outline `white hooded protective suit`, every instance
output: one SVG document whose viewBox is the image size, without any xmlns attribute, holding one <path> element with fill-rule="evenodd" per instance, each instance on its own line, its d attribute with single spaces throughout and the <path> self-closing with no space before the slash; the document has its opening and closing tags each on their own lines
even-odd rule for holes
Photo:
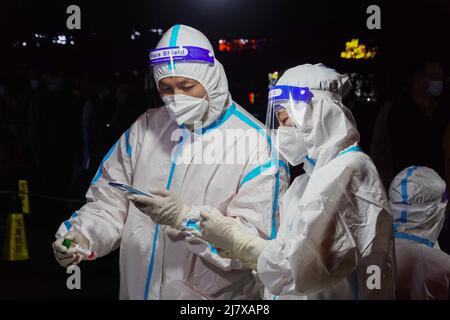
<svg viewBox="0 0 450 320">
<path fill-rule="evenodd" d="M 257 274 L 267 288 L 265 299 L 381 299 L 394 298 L 393 284 L 395 265 L 392 218 L 389 213 L 387 197 L 371 159 L 358 148 L 359 135 L 350 112 L 342 105 L 341 98 L 350 88 L 349 78 L 319 64 L 315 65 L 306 64 L 287 70 L 276 85 L 283 86 L 308 87 L 312 93 L 312 101 L 304 106 L 305 110 L 297 113 L 303 116 L 293 119 L 302 132 L 307 150 L 304 165 L 306 173 L 296 178 L 280 201 L 280 227 L 275 240 L 270 241 L 260 254 L 257 264 Z"/>
<path fill-rule="evenodd" d="M 396 254 L 397 258 L 397 270 L 396 299 L 449 299 L 450 271 L 450 256 L 436 247 L 436 242 L 444 223 L 447 200 L 445 192 L 446 184 L 435 171 L 429 168 L 412 166 L 403 170 L 396 176 L 391 184 L 389 192 L 389 200 L 394 221 Z"/>
<path fill-rule="evenodd" d="M 176 67 L 169 70 L 168 65 L 156 65 L 153 71 L 156 83 L 164 77 L 181 76 L 197 80 L 206 89 L 210 103 L 207 123 L 194 133 L 176 124 L 170 117 L 165 107 L 150 109 L 137 120 L 112 148 L 105 157 L 87 193 L 87 203 L 62 224 L 56 234 L 57 238 L 62 237 L 70 230 L 76 229 L 89 239 L 91 249 L 101 257 L 120 247 L 120 299 L 249 299 L 260 298 L 252 271 L 237 260 L 221 258 L 213 247 L 205 242 L 168 227 L 156 224 L 127 200 L 122 192 L 109 186 L 108 182 L 124 183 L 144 192 L 159 188 L 165 188 L 178 195 L 180 199 L 193 208 L 192 217 L 200 215 L 194 208 L 206 205 L 216 208 L 225 215 L 235 217 L 244 229 L 265 238 L 275 237 L 277 226 L 277 209 L 278 197 L 288 185 L 286 171 L 271 161 L 269 142 L 261 124 L 231 99 L 224 70 L 216 59 L 214 64 L 176 62 Z M 157 47 L 195 46 L 214 51 L 208 40 L 201 32 L 183 25 L 175 25 L 164 34 Z M 202 154 L 199 144 L 203 147 L 203 154 L 213 154 L 218 163 L 197 162 L 196 157 Z M 239 133 L 234 140 L 224 140 L 227 129 Z M 224 164 L 222 160 L 234 154 L 238 160 Z"/>
</svg>

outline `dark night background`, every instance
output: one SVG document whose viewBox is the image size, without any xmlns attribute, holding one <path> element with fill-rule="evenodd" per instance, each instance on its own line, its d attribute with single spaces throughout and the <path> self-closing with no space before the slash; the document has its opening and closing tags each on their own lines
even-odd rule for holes
<svg viewBox="0 0 450 320">
<path fill-rule="evenodd" d="M 57 74 L 63 77 L 74 94 L 75 105 L 108 82 L 113 89 L 121 88 L 136 113 L 129 112 L 123 117 L 131 120 L 148 108 L 160 104 L 148 71 L 147 52 L 154 48 L 160 36 L 149 31 L 150 27 L 166 30 L 175 24 L 185 24 L 201 30 L 208 37 L 215 47 L 217 57 L 224 66 L 233 98 L 264 122 L 269 72 L 278 71 L 303 63 L 323 63 L 343 73 L 357 73 L 375 80 L 365 90 L 375 92 L 377 99 L 371 103 L 361 103 L 351 96 L 348 103 L 356 119 L 361 135 L 361 148 L 369 153 L 374 123 L 383 102 L 397 97 L 405 85 L 412 65 L 427 56 L 442 62 L 447 82 L 442 104 L 441 126 L 445 127 L 449 121 L 448 81 L 450 25 L 450 2 L 446 0 L 414 1 L 258 1 L 224 0 L 156 1 L 31 1 L 17 0 L 0 2 L 0 83 L 6 83 L 11 100 L 20 101 L 31 71 L 39 75 Z M 40 183 L 31 151 L 21 150 L 11 164 L 3 166 L 7 148 L 0 148 L 0 222 L 0 246 L 5 232 L 5 217 L 16 203 L 10 191 L 15 189 L 19 177 L 30 180 L 31 212 L 26 218 L 26 223 L 30 260 L 15 262 L 0 260 L 0 298 L 27 298 L 31 299 L 62 298 L 117 299 L 119 286 L 118 251 L 92 263 L 84 263 L 82 267 L 82 290 L 67 291 L 65 271 L 54 260 L 51 246 L 57 226 L 82 204 L 87 178 L 72 179 L 67 191 L 60 191 L 66 187 L 57 174 L 48 178 L 44 184 Z M 379 48 L 374 60 L 341 60 L 340 53 L 345 50 L 345 43 L 357 37 L 362 43 Z M 260 44 L 257 49 L 237 52 L 218 52 L 218 39 L 236 39 L 240 38 L 258 39 Z M 104 152 L 129 123 L 120 123 L 104 136 L 97 157 L 93 157 L 90 174 L 95 171 Z M 81 30 L 66 30 L 66 7 L 75 3 L 81 7 Z M 381 30 L 368 30 L 366 26 L 366 7 L 375 3 L 381 7 Z M 72 156 L 71 164 L 76 166 L 81 154 L 75 130 L 70 138 L 75 147 L 61 157 L 62 149 L 53 149 L 54 157 L 60 160 Z M 52 45 L 50 38 L 59 34 L 72 35 L 75 45 Z M 450 252 L 449 236 L 445 234 L 439 244 L 446 252 Z M 60 119 L 80 116 L 61 110 Z M 135 29 L 142 35 L 134 41 L 129 38 Z M 12 120 L 0 113 L 0 124 Z M 44 40 L 35 39 L 35 33 L 49 36 Z M 249 93 L 255 93 L 255 103 L 249 103 Z M 60 139 L 62 144 L 70 143 L 62 133 Z"/>
</svg>

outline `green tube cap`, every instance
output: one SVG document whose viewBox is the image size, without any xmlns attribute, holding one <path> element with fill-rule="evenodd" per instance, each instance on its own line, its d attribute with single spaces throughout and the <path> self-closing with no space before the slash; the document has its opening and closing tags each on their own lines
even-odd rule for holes
<svg viewBox="0 0 450 320">
<path fill-rule="evenodd" d="M 70 247 L 72 244 L 72 240 L 66 239 L 64 239 L 62 245 L 66 247 L 66 248 L 70 248 Z"/>
</svg>

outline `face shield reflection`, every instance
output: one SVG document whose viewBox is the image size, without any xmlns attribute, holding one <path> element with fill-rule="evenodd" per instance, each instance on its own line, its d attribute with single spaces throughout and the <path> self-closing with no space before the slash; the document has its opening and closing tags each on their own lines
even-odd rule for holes
<svg viewBox="0 0 450 320">
<path fill-rule="evenodd" d="M 303 140 L 303 134 L 300 128 L 306 109 L 306 105 L 310 102 L 312 94 L 309 89 L 305 87 L 283 86 L 274 86 L 269 93 L 268 105 L 266 117 L 266 124 L 273 142 L 273 152 L 279 153 L 292 165 L 297 165 L 302 162 L 307 153 L 306 147 Z"/>
</svg>

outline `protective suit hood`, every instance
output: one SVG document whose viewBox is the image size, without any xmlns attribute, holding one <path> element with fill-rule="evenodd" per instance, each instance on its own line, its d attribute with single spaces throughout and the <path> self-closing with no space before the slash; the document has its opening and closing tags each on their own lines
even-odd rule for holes
<svg viewBox="0 0 450 320">
<path fill-rule="evenodd" d="M 309 167 L 311 163 L 317 168 L 325 164 L 334 158 L 341 152 L 350 147 L 357 144 L 359 140 L 359 135 L 353 117 L 346 107 L 342 104 L 341 100 L 348 92 L 351 88 L 351 84 L 349 80 L 348 76 L 339 74 L 334 70 L 326 67 L 322 64 L 305 64 L 287 70 L 279 80 L 276 85 L 283 85 L 301 87 L 308 87 L 312 94 L 312 98 L 309 104 L 305 104 L 306 109 L 302 118 L 295 118 L 293 119 L 304 135 L 304 139 L 308 152 L 308 156 L 305 162 L 305 167 Z"/>
<path fill-rule="evenodd" d="M 194 62 L 175 62 L 176 68 L 171 68 L 169 64 L 157 64 L 153 69 L 154 79 L 159 90 L 159 81 L 164 78 L 174 76 L 190 78 L 196 80 L 204 87 L 207 92 L 209 100 L 208 118 L 203 124 L 203 126 L 210 124 L 216 120 L 232 102 L 231 96 L 228 90 L 228 85 L 225 72 L 220 62 L 214 56 L 214 64 L 210 64 Z M 214 53 L 214 49 L 209 41 L 203 33 L 191 27 L 183 25 L 175 25 L 165 32 L 155 49 L 180 46 L 193 46 L 202 48 Z"/>
<path fill-rule="evenodd" d="M 403 170 L 396 176 L 391 184 L 389 191 L 389 200 L 394 222 L 396 237 L 409 238 L 433 246 L 437 239 L 445 221 L 445 211 L 447 203 L 446 191 L 446 184 L 434 170 L 426 167 L 411 166 Z"/>
</svg>

